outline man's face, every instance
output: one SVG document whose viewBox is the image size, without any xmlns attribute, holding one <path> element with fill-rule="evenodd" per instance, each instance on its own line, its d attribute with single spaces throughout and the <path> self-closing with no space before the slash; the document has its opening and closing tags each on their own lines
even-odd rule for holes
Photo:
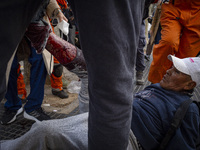
<svg viewBox="0 0 200 150">
<path fill-rule="evenodd" d="M 188 85 L 192 80 L 190 76 L 183 73 L 179 71 L 173 66 L 171 69 L 167 70 L 167 71 L 163 78 L 160 82 L 161 87 L 165 89 L 170 90 L 181 92 L 181 91 L 190 90 L 189 88 L 188 90 Z"/>
</svg>

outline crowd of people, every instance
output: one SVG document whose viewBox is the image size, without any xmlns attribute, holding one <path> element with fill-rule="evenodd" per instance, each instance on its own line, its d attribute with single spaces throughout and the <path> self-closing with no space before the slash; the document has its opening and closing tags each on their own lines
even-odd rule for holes
<svg viewBox="0 0 200 150">
<path fill-rule="evenodd" d="M 8 124 L 14 121 L 19 114 L 23 112 L 25 118 L 31 119 L 36 121 L 29 132 L 17 139 L 4 141 L 0 141 L 0 145 L 3 150 L 26 149 L 76 149 L 103 150 L 112 149 L 119 150 L 134 149 L 139 150 L 143 149 L 148 150 L 158 149 L 169 128 L 175 112 L 184 101 L 190 99 L 194 90 L 200 83 L 200 58 L 198 57 L 200 42 L 199 38 L 200 34 L 200 23 L 199 19 L 200 13 L 200 2 L 193 0 L 168 0 L 170 1 L 145 0 L 109 1 L 106 3 L 99 0 L 95 1 L 86 1 L 68 0 L 74 16 L 76 26 L 79 30 L 80 46 L 76 47 L 73 42 L 70 43 L 54 34 L 48 20 L 44 21 L 45 13 L 50 18 L 55 17 L 59 18 L 58 21 L 67 20 L 71 18 L 66 18 L 58 4 L 62 3 L 61 8 L 67 8 L 65 1 L 47 0 L 30 0 L 29 3 L 25 2 L 20 3 L 12 1 L 9 3 L 5 1 L 2 10 L 10 15 L 10 9 L 15 3 L 16 14 L 12 14 L 13 17 L 23 18 L 16 25 L 17 30 L 12 34 L 13 30 L 9 18 L 6 18 L 6 27 L 4 23 L 1 28 L 7 28 L 7 33 L 1 29 L 2 33 L 0 37 L 2 50 L 1 61 L 0 98 L 6 97 L 7 101 L 5 104 L 6 109 L 5 114 L 11 113 L 11 117 L 4 117 L 5 122 L 1 120 L 1 124 Z M 57 59 L 59 63 L 78 76 L 82 82 L 81 88 L 89 94 L 84 101 L 79 102 L 81 110 L 83 114 L 60 120 L 50 120 L 49 116 L 45 114 L 41 107 L 44 94 L 44 83 L 47 73 L 44 62 L 40 58 L 44 48 L 52 54 Z M 151 3 L 156 3 L 161 7 L 159 23 L 161 32 L 159 43 L 153 46 L 152 60 L 148 78 L 152 84 L 141 91 L 133 95 L 134 81 L 134 74 L 136 74 L 136 84 L 140 85 L 144 84 L 143 79 L 143 72 L 145 68 L 144 61 L 144 49 L 146 44 L 145 37 L 145 25 L 144 21 L 147 17 L 148 9 Z M 170 142 L 166 145 L 165 149 L 182 149 L 188 150 L 199 149 L 200 143 L 200 117 L 198 104 L 192 103 L 189 107 L 185 116 L 181 124 L 175 132 Z M 35 98 L 31 98 L 31 94 L 27 97 L 27 101 L 23 109 L 17 90 L 17 74 L 18 62 L 15 53 L 20 41 L 24 37 L 31 49 L 30 62 L 32 61 L 35 66 L 40 66 L 40 70 L 33 70 L 33 79 L 31 80 L 33 87 L 33 93 L 37 93 L 37 97 L 33 94 Z M 57 77 L 61 77 L 62 69 L 55 72 L 56 66 L 52 74 Z M 31 5 L 31 11 L 24 9 L 24 13 L 20 8 L 30 8 Z M 130 136 L 134 139 L 132 145 L 129 140 Z M 10 72 L 9 81 L 7 73 Z M 33 62 L 38 57 L 40 60 Z M 58 92 L 62 91 L 62 87 L 58 90 Z M 4 58 L 2 52 L 4 49 Z"/>
<path fill-rule="evenodd" d="M 7 92 L 5 96 L 6 101 L 4 107 L 5 107 L 5 111 L 0 120 L 1 124 L 9 124 L 15 121 L 17 115 L 18 115 L 24 111 L 24 118 L 36 121 L 48 120 L 51 118 L 43 110 L 41 106 L 44 98 L 44 87 L 47 74 L 48 72 L 50 76 L 51 85 L 52 89 L 52 94 L 61 98 L 68 98 L 67 94 L 63 89 L 62 77 L 63 67 L 55 57 L 51 58 L 54 64 L 49 64 L 50 68 L 45 64 L 46 58 L 46 52 L 41 54 L 37 54 L 35 48 L 31 44 L 31 43 L 25 35 L 18 47 L 17 51 L 12 62 L 8 84 Z M 50 23 L 52 17 L 54 17 L 61 22 L 62 20 L 69 21 L 62 12 L 68 7 L 65 1 L 50 1 L 46 7 L 44 11 L 48 16 L 44 16 L 40 21 L 39 15 L 40 17 L 40 12 L 36 14 L 32 21 L 33 22 L 45 21 Z M 29 59 L 28 60 L 31 65 L 30 76 L 30 92 L 28 96 L 27 95 L 26 88 L 25 84 L 23 80 L 23 76 L 20 70 L 19 60 Z M 56 15 L 54 11 L 63 7 L 60 6 L 64 6 L 63 11 L 59 11 Z M 22 99 L 25 100 L 25 104 L 22 109 Z M 21 98 L 17 95 L 21 94 Z M 51 65 L 54 67 L 51 69 Z M 36 33 L 30 33 L 33 34 L 38 34 Z M 53 31 L 53 25 L 52 28 Z"/>
</svg>

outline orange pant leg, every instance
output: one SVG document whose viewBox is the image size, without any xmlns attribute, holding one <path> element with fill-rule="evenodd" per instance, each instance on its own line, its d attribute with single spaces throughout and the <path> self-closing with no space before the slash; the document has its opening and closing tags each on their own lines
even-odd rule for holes
<svg viewBox="0 0 200 150">
<path fill-rule="evenodd" d="M 171 54 L 173 55 L 174 54 L 178 51 L 179 47 L 181 31 L 182 28 L 180 24 L 176 18 L 177 15 L 178 17 L 178 12 L 174 7 L 172 4 L 163 4 L 162 7 L 161 14 L 161 18 L 160 20 L 162 28 L 161 33 L 161 39 L 159 43 L 160 44 L 155 45 L 153 49 L 153 60 L 150 67 L 149 73 L 148 80 L 153 83 L 157 83 L 160 82 L 160 81 L 166 72 L 166 70 L 170 68 L 172 64 L 167 58 L 168 55 Z"/>
<path fill-rule="evenodd" d="M 22 97 L 22 99 L 26 99 L 27 95 L 26 88 L 25 87 L 24 78 L 20 70 L 21 65 L 19 64 L 17 71 L 18 78 L 17 79 L 17 83 L 18 95 L 22 95 L 21 99 Z"/>
<path fill-rule="evenodd" d="M 55 89 L 59 89 L 62 90 L 63 83 L 62 80 L 62 75 L 60 76 L 55 76 L 54 73 L 55 70 L 53 70 L 53 72 L 50 77 L 51 85 L 51 87 Z M 54 64 L 59 64 L 59 62 L 54 56 Z"/>
<path fill-rule="evenodd" d="M 200 10 L 199 12 L 200 5 L 200 1 L 192 0 L 176 0 L 173 6 L 170 0 L 170 4 L 164 4 L 162 5 L 161 16 L 160 22 L 161 22 L 162 29 L 161 34 L 162 34 L 160 43 L 154 47 L 153 52 L 153 61 L 150 68 L 149 76 L 148 78 L 150 82 L 155 83 L 160 82 L 160 81 L 166 72 L 166 70 L 170 68 L 171 66 L 171 62 L 167 59 L 167 55 L 172 54 L 180 58 L 190 57 L 194 57 L 198 54 L 200 45 Z"/>
<path fill-rule="evenodd" d="M 200 1 L 195 1 L 195 3 L 192 3 L 190 11 L 184 11 L 180 9 L 179 11 L 181 12 L 180 21 L 184 26 L 184 28 L 182 30 L 182 34 L 180 42 L 179 50 L 176 56 L 180 58 L 191 57 L 195 57 L 198 53 L 200 50 Z M 193 1 L 195 0 L 190 0 Z"/>
<path fill-rule="evenodd" d="M 63 83 L 62 82 L 62 75 L 61 77 L 57 77 L 52 73 L 50 77 L 51 82 L 51 86 L 52 88 L 62 90 Z"/>
</svg>

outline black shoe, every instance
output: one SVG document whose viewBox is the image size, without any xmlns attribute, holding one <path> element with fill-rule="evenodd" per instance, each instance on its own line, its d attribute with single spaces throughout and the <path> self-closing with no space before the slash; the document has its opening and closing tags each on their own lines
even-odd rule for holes
<svg viewBox="0 0 200 150">
<path fill-rule="evenodd" d="M 23 116 L 24 114 L 24 118 L 38 122 L 45 120 L 50 120 L 51 119 L 50 116 L 45 113 L 41 107 L 33 111 L 28 113 L 25 111 L 24 112 Z"/>
<path fill-rule="evenodd" d="M 23 108 L 21 106 L 21 108 L 17 110 L 13 110 L 5 109 L 5 111 L 3 115 L 0 120 L 0 123 L 4 125 L 9 124 L 15 121 L 17 116 L 18 115 L 23 112 Z"/>
<path fill-rule="evenodd" d="M 136 74 L 136 85 L 144 85 L 143 75 L 143 71 L 137 71 Z"/>
<path fill-rule="evenodd" d="M 52 94 L 59 97 L 63 99 L 66 98 L 68 98 L 68 94 L 65 92 L 63 91 L 65 90 L 58 90 L 60 91 L 53 89 L 52 90 Z"/>
</svg>

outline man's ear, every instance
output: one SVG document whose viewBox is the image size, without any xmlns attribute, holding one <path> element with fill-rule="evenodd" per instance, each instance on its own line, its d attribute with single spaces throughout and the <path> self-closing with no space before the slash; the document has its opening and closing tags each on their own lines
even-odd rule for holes
<svg viewBox="0 0 200 150">
<path fill-rule="evenodd" d="M 184 88 L 184 90 L 188 90 L 187 91 L 194 89 L 196 86 L 196 82 L 191 80 L 191 82 L 190 80 Z"/>
</svg>

